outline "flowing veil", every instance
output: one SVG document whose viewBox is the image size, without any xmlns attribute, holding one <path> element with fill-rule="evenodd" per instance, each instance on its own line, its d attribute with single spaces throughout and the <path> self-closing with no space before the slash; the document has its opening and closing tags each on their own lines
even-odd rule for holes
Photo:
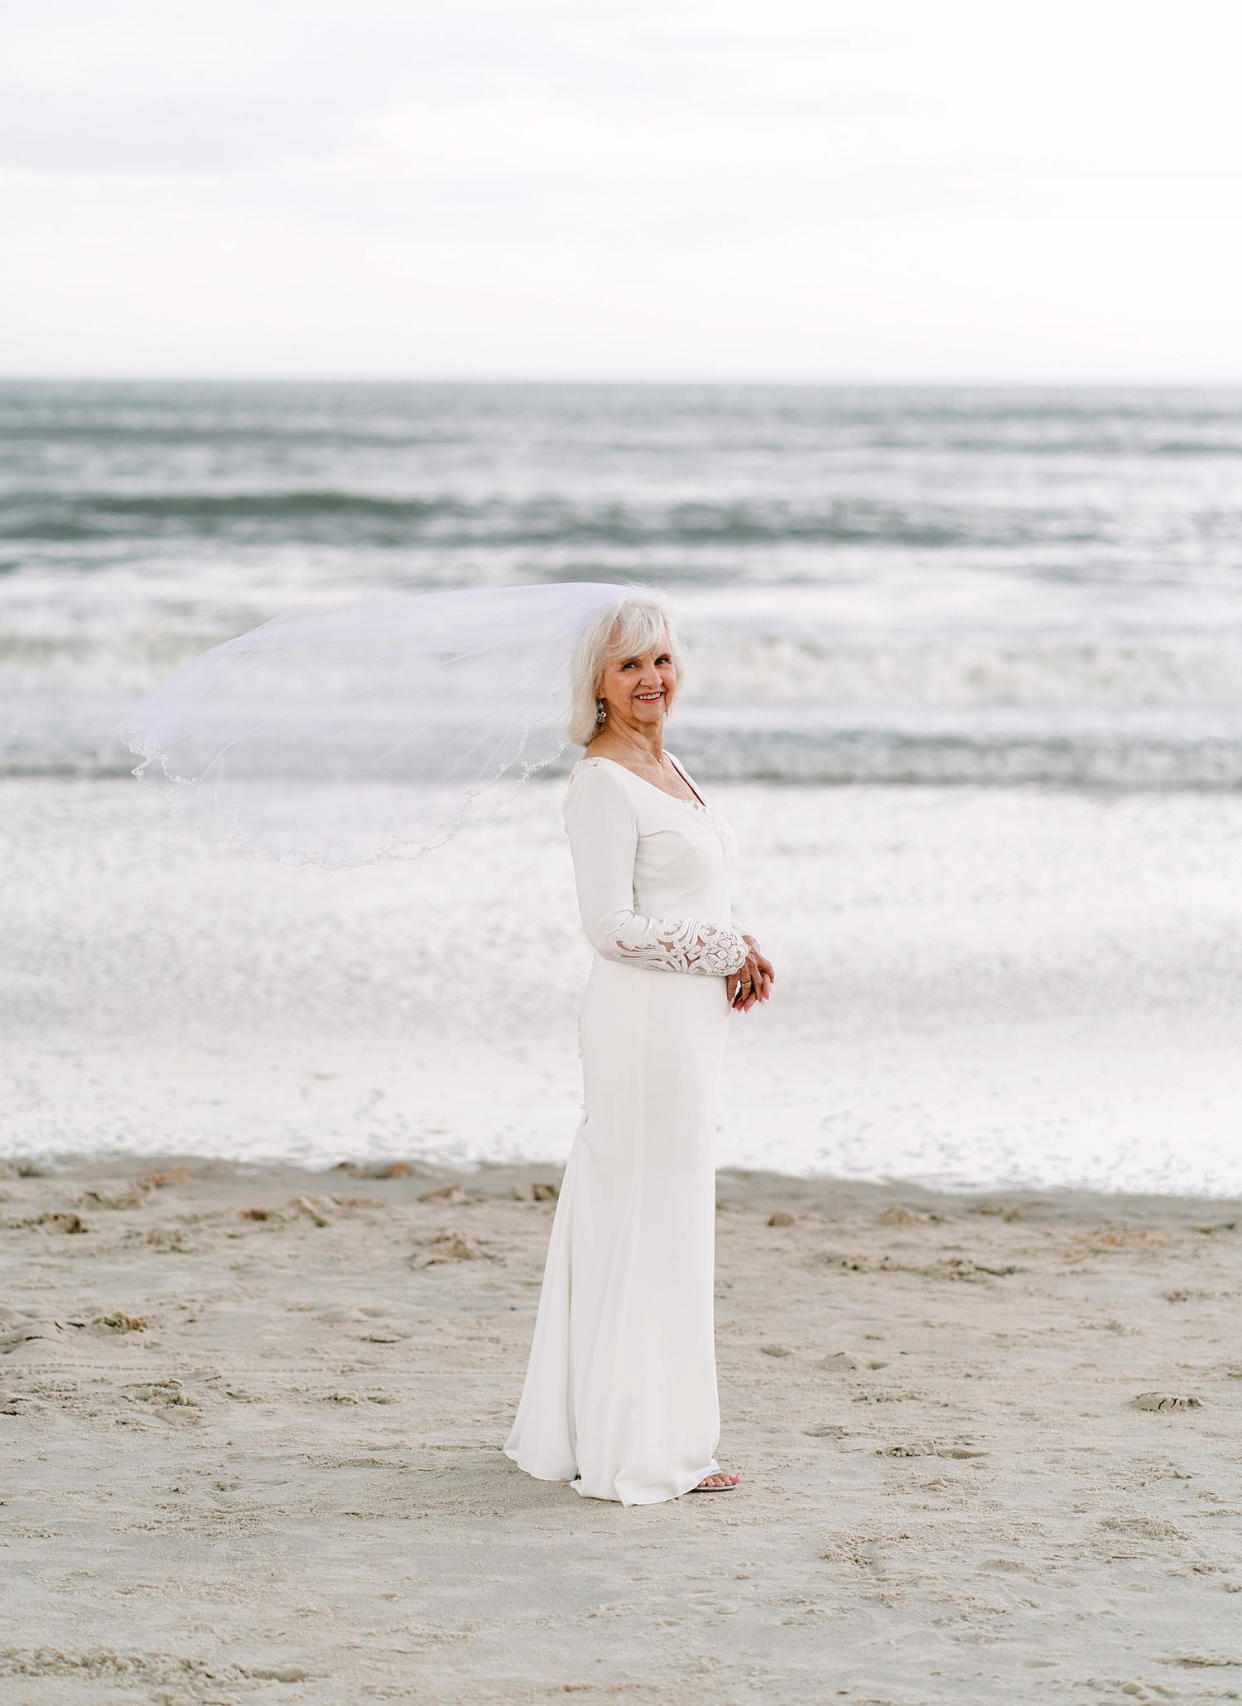
<svg viewBox="0 0 1242 1706">
<path fill-rule="evenodd" d="M 291 610 L 200 655 L 153 689 L 119 731 L 141 762 L 133 773 L 157 784 L 202 832 L 265 857 L 329 867 L 353 866 L 384 857 L 413 857 L 451 838 L 461 826 L 505 803 L 532 772 L 551 762 L 565 746 L 572 656 L 585 627 L 611 603 L 641 594 L 635 587 L 582 582 L 413 594 L 322 610 Z"/>
</svg>

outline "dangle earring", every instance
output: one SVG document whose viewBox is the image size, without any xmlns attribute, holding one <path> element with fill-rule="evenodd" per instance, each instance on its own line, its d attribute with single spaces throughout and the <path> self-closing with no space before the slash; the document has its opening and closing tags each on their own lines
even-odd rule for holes
<svg viewBox="0 0 1242 1706">
<path fill-rule="evenodd" d="M 597 702 L 596 727 L 598 729 L 602 728 L 606 721 L 606 708 L 604 699 L 600 698 Z"/>
</svg>

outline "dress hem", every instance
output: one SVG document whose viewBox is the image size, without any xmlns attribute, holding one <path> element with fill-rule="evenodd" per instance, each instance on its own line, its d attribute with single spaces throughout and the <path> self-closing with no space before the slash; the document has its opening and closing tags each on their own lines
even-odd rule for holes
<svg viewBox="0 0 1242 1706">
<path fill-rule="evenodd" d="M 502 1450 L 522 1472 L 542 1481 L 567 1483 L 583 1498 L 598 1498 L 606 1502 L 617 1502 L 627 1508 L 665 1502 L 683 1496 L 709 1476 L 722 1472 L 714 1456 L 709 1464 L 676 1492 L 647 1499 L 626 1499 L 605 1494 L 588 1493 L 580 1486 L 580 1477 L 575 1473 L 571 1475 L 542 1475 L 525 1467 L 520 1461 L 517 1453 L 506 1446 Z"/>
</svg>

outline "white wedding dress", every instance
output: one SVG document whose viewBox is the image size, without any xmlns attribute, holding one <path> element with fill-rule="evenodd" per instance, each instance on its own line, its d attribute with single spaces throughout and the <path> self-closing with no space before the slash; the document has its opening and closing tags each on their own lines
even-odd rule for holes
<svg viewBox="0 0 1242 1706">
<path fill-rule="evenodd" d="M 564 806 L 583 925 L 596 951 L 579 1020 L 585 1103 L 555 1211 L 522 1396 L 504 1452 L 537 1479 L 568 1480 L 580 1494 L 632 1505 L 676 1498 L 716 1471 L 720 1421 L 714 1346 L 715 1124 L 718 1079 L 731 1011 L 724 978 L 745 960 L 746 945 L 731 921 L 732 831 L 714 810 L 672 797 L 612 760 L 587 756 L 572 771 Z"/>
</svg>

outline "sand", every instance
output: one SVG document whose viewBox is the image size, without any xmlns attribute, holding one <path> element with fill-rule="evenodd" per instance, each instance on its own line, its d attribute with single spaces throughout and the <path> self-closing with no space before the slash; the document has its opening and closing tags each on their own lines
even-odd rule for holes
<svg viewBox="0 0 1242 1706">
<path fill-rule="evenodd" d="M 1235 1325 L 1242 1280 L 1242 1203 L 1021 1191 L 992 1197 L 727 1171 L 719 1175 L 717 1331 L 723 1426 L 720 1460 L 743 1475 L 739 1490 L 626 1510 L 523 1475 L 500 1451 L 520 1390 L 557 1182 L 556 1168 L 497 1166 L 456 1174 L 421 1163 L 305 1170 L 170 1158 L 74 1162 L 42 1175 L 4 1171 L 0 1411 L 5 1466 L 0 1697 L 8 1706 L 407 1702 L 882 1703 L 1211 1701 L 1242 1698 L 1242 1354 Z"/>
</svg>

